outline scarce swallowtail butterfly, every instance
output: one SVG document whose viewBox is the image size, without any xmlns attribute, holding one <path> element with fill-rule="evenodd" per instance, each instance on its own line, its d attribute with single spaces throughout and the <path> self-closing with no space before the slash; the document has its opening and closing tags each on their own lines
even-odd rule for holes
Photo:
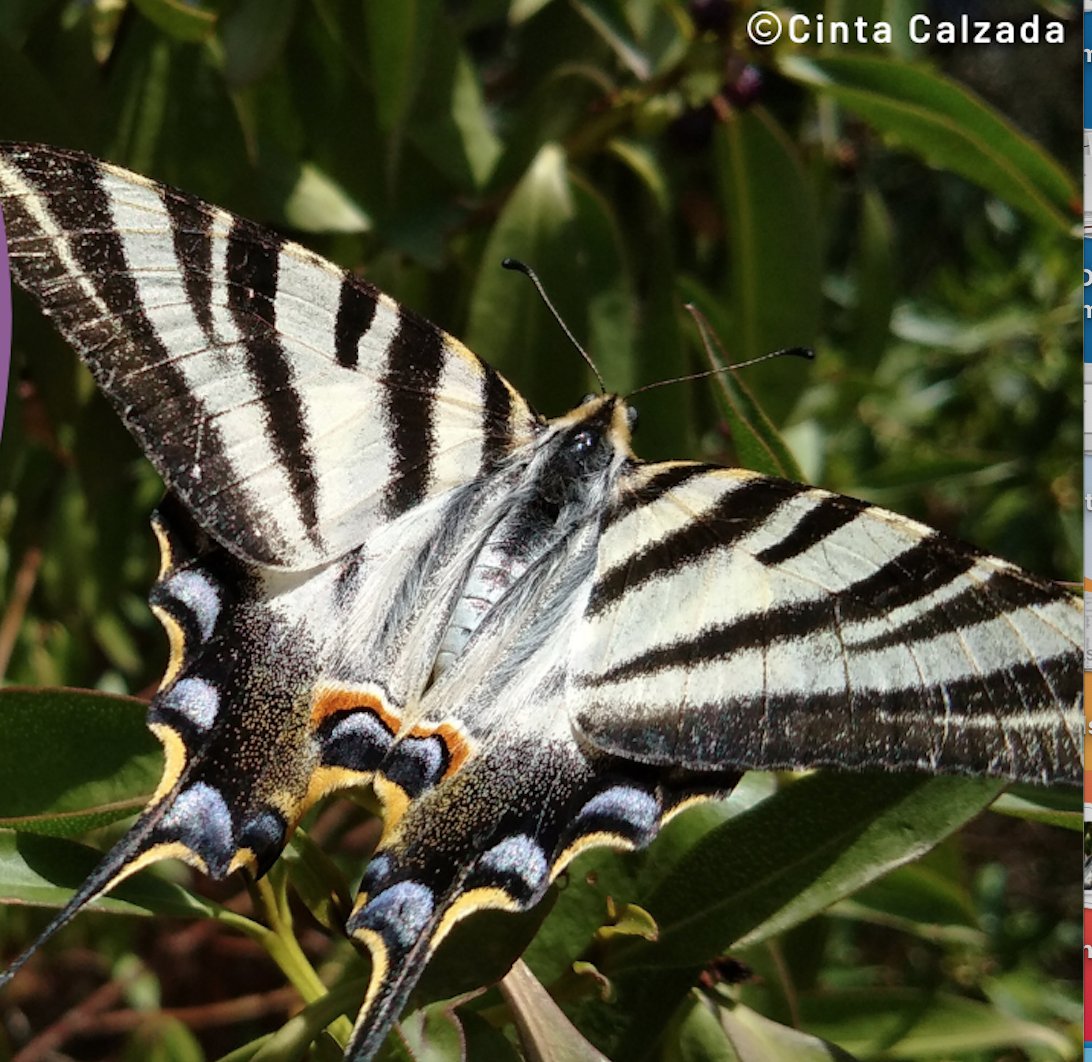
<svg viewBox="0 0 1092 1062">
<path fill-rule="evenodd" d="M 373 1057 L 438 943 L 464 915 L 483 907 L 528 910 L 575 855 L 591 845 L 645 846 L 671 811 L 696 794 L 729 790 L 743 770 L 824 767 L 988 774 L 1046 784 L 1080 779 L 1081 606 L 1050 582 L 865 502 L 739 469 L 686 462 L 642 463 L 631 449 L 631 413 L 623 397 L 596 396 L 556 419 L 543 419 L 501 376 L 449 335 L 304 248 L 208 204 L 74 151 L 11 144 L 0 148 L 0 194 L 14 275 L 80 355 L 168 487 L 153 523 L 163 561 L 150 603 L 170 635 L 171 659 L 147 719 L 167 754 L 163 779 L 147 808 L 34 945 L 125 876 L 161 857 L 178 857 L 217 879 L 240 867 L 264 873 L 307 808 L 333 790 L 371 784 L 384 805 L 385 830 L 345 930 L 371 956 L 372 976 L 346 1057 Z"/>
</svg>

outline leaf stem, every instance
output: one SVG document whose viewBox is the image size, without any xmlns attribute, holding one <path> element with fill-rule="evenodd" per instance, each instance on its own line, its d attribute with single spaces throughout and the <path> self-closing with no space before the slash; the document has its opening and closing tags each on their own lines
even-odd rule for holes
<svg viewBox="0 0 1092 1062">
<path fill-rule="evenodd" d="M 260 943 L 307 1003 L 312 1003 L 324 997 L 328 990 L 300 947 L 293 930 L 292 918 L 285 889 L 276 887 L 265 877 L 250 884 L 251 895 L 265 925 L 260 927 L 251 921 L 249 929 L 240 927 Z M 332 1034 L 343 1044 L 347 1042 L 352 1030 L 352 1023 L 343 1015 L 332 1021 L 329 1028 Z M 252 931 L 253 927 L 260 929 L 260 935 Z"/>
</svg>

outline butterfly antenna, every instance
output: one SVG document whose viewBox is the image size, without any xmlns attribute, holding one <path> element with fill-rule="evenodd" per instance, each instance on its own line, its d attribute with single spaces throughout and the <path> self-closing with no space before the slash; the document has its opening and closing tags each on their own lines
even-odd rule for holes
<svg viewBox="0 0 1092 1062">
<path fill-rule="evenodd" d="M 543 285 L 534 270 L 524 262 L 507 256 L 501 261 L 502 268 L 522 273 L 530 279 L 541 298 L 566 336 L 588 365 L 596 378 L 602 393 L 606 393 L 606 387 L 603 379 L 594 362 L 572 333 L 548 296 Z"/>
<path fill-rule="evenodd" d="M 628 395 L 627 399 L 640 393 L 671 384 L 701 379 L 734 371 L 781 357 L 798 357 L 809 361 L 815 359 L 815 352 L 812 348 L 801 346 L 787 347 L 741 362 L 728 365 L 718 364 L 727 355 L 703 313 L 694 304 L 686 304 L 685 308 L 695 320 L 708 358 L 716 367 L 711 369 L 648 384 L 636 389 Z"/>
</svg>

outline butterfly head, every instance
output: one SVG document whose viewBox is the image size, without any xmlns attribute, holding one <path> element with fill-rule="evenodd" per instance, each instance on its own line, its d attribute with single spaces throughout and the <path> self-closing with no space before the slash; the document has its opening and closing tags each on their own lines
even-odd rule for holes
<svg viewBox="0 0 1092 1062">
<path fill-rule="evenodd" d="M 574 460 L 592 467 L 604 467 L 618 460 L 634 459 L 631 442 L 637 419 L 637 411 L 618 395 L 587 395 L 571 412 L 550 422 L 550 426 L 558 433 L 560 445 Z"/>
</svg>

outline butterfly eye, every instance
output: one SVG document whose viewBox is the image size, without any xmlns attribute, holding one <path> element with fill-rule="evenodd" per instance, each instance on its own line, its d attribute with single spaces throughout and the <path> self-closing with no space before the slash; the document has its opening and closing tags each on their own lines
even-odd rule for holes
<svg viewBox="0 0 1092 1062">
<path fill-rule="evenodd" d="M 572 440 L 572 449 L 576 452 L 582 454 L 588 453 L 594 449 L 598 442 L 598 433 L 588 429 L 584 429 L 575 434 Z"/>
<path fill-rule="evenodd" d="M 626 417 L 629 430 L 631 434 L 635 432 L 637 428 L 639 419 L 638 411 L 634 406 L 626 406 Z"/>
</svg>

